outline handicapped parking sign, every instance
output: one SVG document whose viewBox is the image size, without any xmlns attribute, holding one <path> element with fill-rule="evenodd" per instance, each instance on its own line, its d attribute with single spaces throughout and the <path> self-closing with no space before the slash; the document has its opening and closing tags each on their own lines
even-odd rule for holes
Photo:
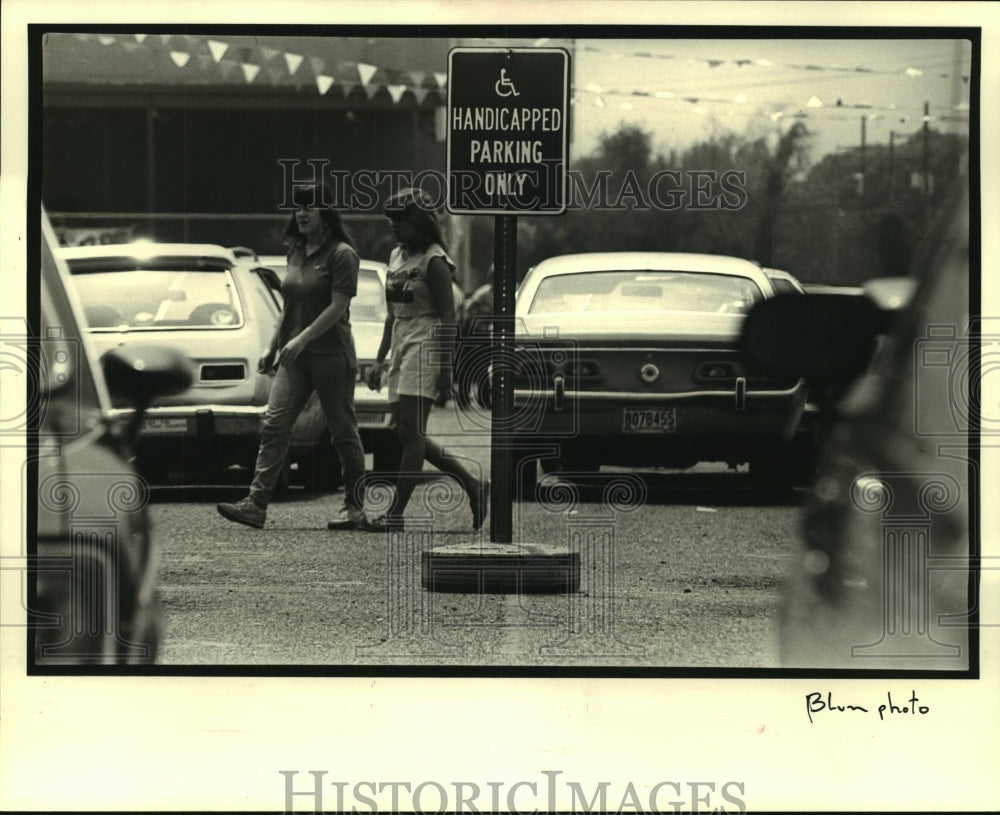
<svg viewBox="0 0 1000 815">
<path fill-rule="evenodd" d="M 560 214 L 566 210 L 566 179 L 568 148 L 569 53 L 561 48 L 454 48 L 449 53 L 447 132 L 448 211 L 457 214 Z"/>
<path fill-rule="evenodd" d="M 504 97 L 512 95 L 517 96 L 519 95 L 511 81 L 506 76 L 506 68 L 501 68 L 500 73 L 500 77 L 495 86 L 495 90 L 498 96 Z"/>
</svg>

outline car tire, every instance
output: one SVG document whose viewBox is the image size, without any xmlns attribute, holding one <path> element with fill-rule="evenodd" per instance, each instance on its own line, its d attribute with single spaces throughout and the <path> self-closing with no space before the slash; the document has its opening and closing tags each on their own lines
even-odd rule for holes
<svg viewBox="0 0 1000 815">
<path fill-rule="evenodd" d="M 305 452 L 298 460 L 298 480 L 307 493 L 325 493 L 334 492 L 343 485 L 341 462 L 328 437 L 324 434 L 319 441 Z"/>
<path fill-rule="evenodd" d="M 385 432 L 377 434 L 372 443 L 373 472 L 388 476 L 394 476 L 399 471 L 402 454 L 402 449 L 395 432 Z"/>
<path fill-rule="evenodd" d="M 164 459 L 148 455 L 144 456 L 140 453 L 136 462 L 138 474 L 150 484 L 162 484 L 166 483 L 169 477 L 170 473 L 169 465 Z"/>
<path fill-rule="evenodd" d="M 793 458 L 790 446 L 783 443 L 776 445 L 774 449 L 759 454 L 750 459 L 749 472 L 751 490 L 756 497 L 763 502 L 778 502 L 786 500 L 790 497 L 794 484 L 794 473 Z"/>
</svg>

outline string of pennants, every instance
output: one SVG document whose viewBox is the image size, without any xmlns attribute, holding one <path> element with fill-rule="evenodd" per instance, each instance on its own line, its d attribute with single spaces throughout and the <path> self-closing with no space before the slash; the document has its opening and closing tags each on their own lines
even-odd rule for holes
<svg viewBox="0 0 1000 815">
<path fill-rule="evenodd" d="M 74 34 L 77 39 L 89 42 L 96 41 L 105 46 L 120 46 L 132 53 L 152 43 L 169 50 L 169 57 L 179 70 L 194 64 L 202 73 L 214 67 L 226 79 L 240 72 L 246 83 L 278 84 L 293 79 L 307 82 L 310 77 L 320 95 L 325 95 L 338 86 L 346 96 L 360 87 L 370 99 L 384 87 L 395 105 L 409 91 L 419 106 L 432 93 L 439 103 L 443 101 L 447 84 L 447 73 L 432 71 L 409 71 L 361 62 L 341 60 L 332 61 L 320 57 L 258 45 L 251 47 L 231 44 L 220 38 L 173 34 L 127 35 Z M 592 96 L 594 107 L 606 107 L 605 97 L 625 98 L 620 107 L 627 110 L 640 100 L 660 100 L 689 103 L 701 111 L 701 104 L 744 105 L 751 101 L 742 91 L 731 97 L 706 97 L 659 91 L 607 89 L 592 83 L 575 89 L 571 104 L 578 104 L 586 93 Z M 827 118 L 854 118 L 846 111 L 867 111 L 870 119 L 898 118 L 907 122 L 906 111 L 919 109 L 846 102 L 842 99 L 826 103 L 813 94 L 801 108 L 788 114 L 782 110 L 766 114 L 774 121 L 784 118 L 808 118 L 817 114 Z M 815 71 L 831 71 L 916 77 L 926 75 L 920 69 L 908 68 L 903 72 L 854 67 L 783 64 L 778 67 Z M 676 55 L 643 51 L 620 51 L 578 44 L 577 50 L 640 58 L 671 60 Z M 767 59 L 746 59 L 724 60 L 705 58 L 699 59 L 713 69 L 727 63 L 740 67 L 751 65 L 772 67 Z M 963 115 L 937 115 L 938 120 L 964 121 Z M 968 103 L 955 106 L 958 114 L 968 110 Z M 535 40 L 536 47 L 548 44 L 549 39 Z M 492 39 L 484 38 L 481 42 L 492 43 Z"/>
<path fill-rule="evenodd" d="M 293 79 L 313 82 L 321 96 L 338 86 L 346 96 L 360 87 L 370 99 L 384 87 L 394 103 L 398 103 L 406 92 L 412 93 L 418 105 L 434 92 L 441 98 L 447 83 L 447 74 L 443 72 L 402 70 L 355 61 L 335 60 L 258 45 L 252 47 L 233 45 L 221 38 L 171 34 L 100 35 L 96 34 L 74 34 L 77 39 L 87 42 L 97 41 L 104 46 L 120 46 L 131 53 L 155 43 L 168 50 L 170 58 L 179 70 L 195 66 L 202 72 L 215 68 L 224 79 L 241 74 L 247 84 L 275 84 Z"/>
<path fill-rule="evenodd" d="M 865 114 L 870 119 L 889 119 L 898 117 L 900 122 L 908 121 L 907 112 L 924 110 L 922 104 L 909 106 L 883 105 L 844 102 L 841 97 L 827 104 L 813 94 L 802 107 L 789 113 L 784 110 L 777 110 L 767 114 L 773 122 L 785 118 L 807 118 L 818 116 L 828 119 L 848 120 Z M 646 99 L 669 100 L 687 103 L 696 107 L 703 104 L 746 105 L 750 103 L 749 97 L 741 92 L 732 97 L 707 97 L 675 94 L 671 92 L 661 91 L 626 90 L 606 89 L 595 84 L 590 84 L 580 90 L 593 96 L 593 106 L 600 108 L 606 107 L 605 97 L 625 98 L 619 108 L 627 110 L 634 108 L 633 101 Z M 964 114 L 970 108 L 966 102 L 955 106 L 956 113 L 942 113 L 933 118 L 939 121 L 966 121 Z M 847 111 L 858 111 L 848 115 Z"/>
<path fill-rule="evenodd" d="M 726 65 L 742 68 L 749 66 L 819 72 L 832 72 L 888 76 L 903 75 L 911 78 L 925 76 L 947 79 L 952 77 L 951 73 L 908 67 L 904 69 L 878 69 L 862 66 L 824 65 L 812 63 L 780 63 L 776 64 L 765 58 L 753 59 L 749 58 L 723 59 L 708 57 L 679 57 L 675 54 L 654 52 L 643 50 L 627 50 L 615 49 L 589 44 L 577 45 L 575 50 L 587 53 L 596 53 L 609 55 L 613 58 L 633 58 L 657 60 L 671 60 L 680 58 L 696 63 L 703 63 L 713 69 Z M 533 42 L 536 47 L 551 44 L 550 38 L 543 38 Z M 481 42 L 502 45 L 508 42 L 484 37 Z M 968 84 L 970 77 L 962 74 L 961 78 L 964 84 Z"/>
</svg>

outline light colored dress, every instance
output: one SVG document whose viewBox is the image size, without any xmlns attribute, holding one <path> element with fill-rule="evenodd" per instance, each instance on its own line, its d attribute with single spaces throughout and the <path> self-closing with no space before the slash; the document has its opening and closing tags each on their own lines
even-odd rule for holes
<svg viewBox="0 0 1000 815">
<path fill-rule="evenodd" d="M 406 255 L 401 247 L 396 247 L 391 254 L 386 273 L 386 302 L 394 317 L 391 345 L 392 349 L 391 364 L 387 379 L 389 402 L 398 401 L 399 395 L 420 396 L 433 399 L 437 396 L 437 381 L 442 365 L 431 340 L 441 321 L 427 279 L 427 269 L 431 260 L 440 257 L 448 264 L 450 273 L 454 274 L 455 264 L 440 245 L 432 244 L 425 252 Z"/>
</svg>

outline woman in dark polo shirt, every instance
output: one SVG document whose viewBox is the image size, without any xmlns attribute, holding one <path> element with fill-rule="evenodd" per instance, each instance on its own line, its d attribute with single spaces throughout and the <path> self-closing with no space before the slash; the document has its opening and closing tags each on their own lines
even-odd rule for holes
<svg viewBox="0 0 1000 815">
<path fill-rule="evenodd" d="M 318 394 L 343 471 L 345 502 L 330 528 L 364 528 L 363 498 L 364 456 L 354 408 L 354 389 L 358 363 L 350 323 L 349 304 L 357 292 L 359 258 L 336 210 L 324 206 L 325 190 L 321 184 L 296 188 L 294 199 L 297 207 L 285 231 L 290 243 L 286 272 L 282 285 L 284 308 L 272 342 L 259 361 L 259 371 L 276 370 L 259 447 L 254 477 L 248 496 L 235 504 L 218 504 L 218 511 L 229 520 L 262 529 L 268 507 L 288 452 L 294 423 L 314 389 Z"/>
</svg>

